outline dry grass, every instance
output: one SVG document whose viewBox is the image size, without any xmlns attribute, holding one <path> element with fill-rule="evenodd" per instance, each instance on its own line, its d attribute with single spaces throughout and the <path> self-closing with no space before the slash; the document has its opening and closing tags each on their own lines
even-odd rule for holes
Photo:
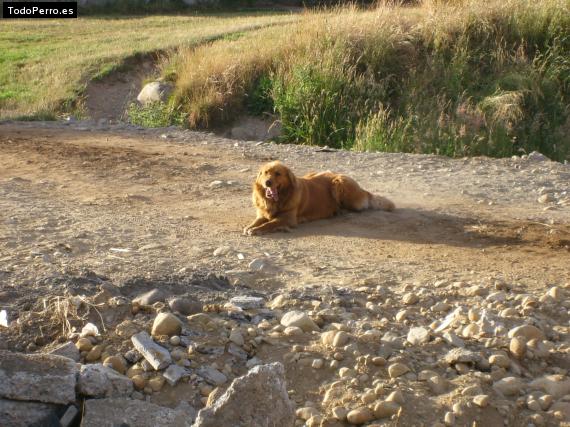
<svg viewBox="0 0 570 427">
<path fill-rule="evenodd" d="M 187 112 L 190 127 L 206 127 L 232 120 L 256 102 L 269 104 L 282 122 L 286 141 L 370 150 L 432 152 L 457 156 L 481 154 L 503 156 L 536 149 L 562 161 L 570 154 L 570 137 L 563 132 L 570 120 L 570 62 L 570 0 L 445 1 L 429 0 L 414 8 L 383 3 L 373 10 L 360 10 L 354 7 L 304 13 L 298 22 L 282 27 L 252 32 L 237 40 L 224 40 L 182 51 L 168 59 L 164 65 L 167 76 L 176 82 L 175 108 Z M 267 86 L 264 99 L 258 99 L 260 85 Z"/>
<path fill-rule="evenodd" d="M 294 17 L 282 14 L 247 14 L 241 13 L 200 16 L 160 16 L 108 18 L 80 18 L 76 20 L 5 20 L 0 27 L 0 118 L 25 117 L 52 117 L 59 112 L 69 110 L 89 79 L 109 72 L 123 63 L 124 59 L 137 54 L 191 45 L 236 32 L 244 32 L 270 25 L 293 21 Z"/>
</svg>

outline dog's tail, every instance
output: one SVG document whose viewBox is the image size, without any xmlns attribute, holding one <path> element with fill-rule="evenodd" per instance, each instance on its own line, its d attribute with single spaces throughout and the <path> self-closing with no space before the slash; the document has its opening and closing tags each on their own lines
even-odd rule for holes
<svg viewBox="0 0 570 427">
<path fill-rule="evenodd" d="M 369 193 L 369 209 L 391 211 L 395 210 L 395 205 L 392 201 L 387 198 Z"/>
</svg>

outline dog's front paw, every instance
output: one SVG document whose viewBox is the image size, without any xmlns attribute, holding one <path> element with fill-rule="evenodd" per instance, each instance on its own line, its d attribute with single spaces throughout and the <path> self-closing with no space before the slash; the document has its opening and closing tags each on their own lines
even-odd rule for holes
<svg viewBox="0 0 570 427">
<path fill-rule="evenodd" d="M 249 236 L 255 236 L 260 235 L 265 233 L 259 228 L 249 228 L 246 233 Z"/>
<path fill-rule="evenodd" d="M 245 236 L 250 235 L 248 234 L 250 229 L 252 229 L 248 226 L 244 228 L 242 234 Z"/>
</svg>

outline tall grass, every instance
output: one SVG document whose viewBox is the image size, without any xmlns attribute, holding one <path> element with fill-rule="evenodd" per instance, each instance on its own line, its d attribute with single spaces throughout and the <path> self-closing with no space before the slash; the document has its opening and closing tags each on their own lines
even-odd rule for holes
<svg viewBox="0 0 570 427">
<path fill-rule="evenodd" d="M 365 150 L 427 152 L 454 156 L 477 155 L 504 156 L 537 150 L 557 160 L 569 159 L 570 152 L 570 0 L 516 0 L 498 1 L 466 0 L 453 2 L 431 1 L 414 8 L 384 5 L 365 11 L 352 7 L 305 13 L 300 22 L 285 27 L 265 29 L 233 41 L 221 41 L 183 52 L 169 59 L 164 68 L 176 85 L 175 102 L 188 113 L 190 127 L 207 127 L 230 121 L 247 110 L 262 105 L 282 121 L 284 141 Z"/>
</svg>

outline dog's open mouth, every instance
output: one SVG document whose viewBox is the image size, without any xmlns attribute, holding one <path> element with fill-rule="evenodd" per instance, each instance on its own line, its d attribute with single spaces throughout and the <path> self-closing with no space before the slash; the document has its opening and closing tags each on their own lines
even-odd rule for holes
<svg viewBox="0 0 570 427">
<path fill-rule="evenodd" d="M 277 189 L 273 189 L 269 187 L 267 187 L 266 190 L 266 198 L 271 199 L 277 202 L 279 199 L 278 193 Z"/>
</svg>

